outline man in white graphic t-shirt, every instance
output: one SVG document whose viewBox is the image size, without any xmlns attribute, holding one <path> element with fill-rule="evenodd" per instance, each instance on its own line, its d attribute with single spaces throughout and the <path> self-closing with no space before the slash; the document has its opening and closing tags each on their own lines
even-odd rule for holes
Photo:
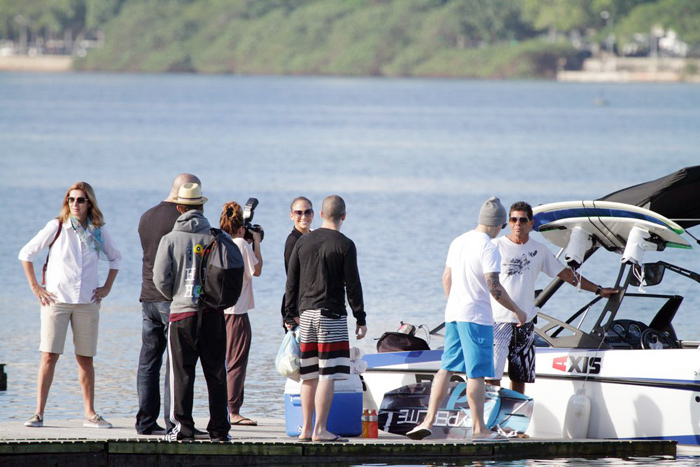
<svg viewBox="0 0 700 467">
<path fill-rule="evenodd" d="M 508 375 L 511 382 L 511 389 L 524 394 L 525 383 L 533 383 L 535 379 L 534 319 L 538 311 L 534 304 L 535 300 L 535 283 L 540 271 L 551 277 L 557 277 L 577 287 L 581 281 L 581 289 L 593 292 L 604 297 L 617 293 L 616 289 L 604 288 L 591 282 L 567 268 L 556 258 L 546 246 L 530 238 L 529 234 L 535 223 L 532 208 L 527 202 L 519 201 L 511 206 L 508 220 L 511 230 L 510 234 L 494 239 L 493 243 L 497 246 L 501 257 L 501 284 L 515 303 L 527 313 L 527 322 L 521 326 L 513 313 L 492 298 L 491 302 L 494 320 L 494 377 L 486 381 L 491 384 L 499 385 L 504 372 L 506 361 L 508 361 Z"/>
</svg>

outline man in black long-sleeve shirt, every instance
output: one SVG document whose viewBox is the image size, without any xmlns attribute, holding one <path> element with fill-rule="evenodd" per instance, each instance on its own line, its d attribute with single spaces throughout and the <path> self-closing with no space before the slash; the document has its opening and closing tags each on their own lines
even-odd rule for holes
<svg viewBox="0 0 700 467">
<path fill-rule="evenodd" d="M 303 441 L 341 441 L 336 435 L 327 431 L 326 425 L 334 393 L 334 379 L 347 379 L 349 372 L 349 343 L 345 302 L 345 293 L 356 320 L 356 337 L 360 340 L 367 333 L 361 283 L 357 266 L 357 255 L 354 243 L 339 231 L 346 217 L 344 200 L 335 194 L 324 199 L 321 214 L 323 221 L 322 227 L 303 236 L 297 242 L 291 255 L 286 286 L 285 313 L 285 324 L 289 330 L 298 324 L 301 330 L 301 396 L 303 424 L 299 439 Z M 316 418 L 312 427 L 312 420 L 315 412 Z"/>
</svg>

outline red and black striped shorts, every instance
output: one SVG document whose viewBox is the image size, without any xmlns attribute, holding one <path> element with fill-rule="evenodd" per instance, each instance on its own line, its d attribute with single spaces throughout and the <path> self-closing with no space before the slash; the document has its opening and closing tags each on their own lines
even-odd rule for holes
<svg viewBox="0 0 700 467">
<path fill-rule="evenodd" d="M 340 379 L 347 379 L 349 374 L 349 341 L 347 325 L 347 316 L 341 316 L 337 318 L 331 318 L 323 315 L 320 309 L 302 311 L 300 319 L 301 340 L 300 344 L 301 356 L 301 366 L 300 371 L 302 380 L 321 379 L 331 380 Z"/>
</svg>

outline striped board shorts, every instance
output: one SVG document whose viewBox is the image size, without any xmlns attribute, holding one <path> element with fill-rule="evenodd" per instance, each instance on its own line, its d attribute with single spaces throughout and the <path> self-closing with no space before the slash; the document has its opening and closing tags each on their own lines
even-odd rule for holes
<svg viewBox="0 0 700 467">
<path fill-rule="evenodd" d="M 495 373 L 493 379 L 498 380 L 502 379 L 506 363 L 508 363 L 508 376 L 511 381 L 526 383 L 535 383 L 535 335 L 533 322 L 526 323 L 518 328 L 517 323 L 505 322 L 495 322 L 494 327 L 494 365 Z"/>
<path fill-rule="evenodd" d="M 302 311 L 300 319 L 301 340 L 300 344 L 301 356 L 300 376 L 302 380 L 322 379 L 327 380 L 347 379 L 349 374 L 349 341 L 347 325 L 347 316 L 340 316 L 336 318 L 327 317 L 322 314 L 326 310 L 314 309 Z"/>
</svg>

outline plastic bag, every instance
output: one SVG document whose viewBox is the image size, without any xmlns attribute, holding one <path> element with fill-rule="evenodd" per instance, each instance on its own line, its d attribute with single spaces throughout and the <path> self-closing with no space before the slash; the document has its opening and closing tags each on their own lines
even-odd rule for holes
<svg viewBox="0 0 700 467">
<path fill-rule="evenodd" d="M 299 340 L 300 338 L 298 326 L 292 330 L 286 333 L 278 352 L 275 362 L 276 369 L 281 375 L 296 381 L 300 381 L 300 351 Z"/>
</svg>

